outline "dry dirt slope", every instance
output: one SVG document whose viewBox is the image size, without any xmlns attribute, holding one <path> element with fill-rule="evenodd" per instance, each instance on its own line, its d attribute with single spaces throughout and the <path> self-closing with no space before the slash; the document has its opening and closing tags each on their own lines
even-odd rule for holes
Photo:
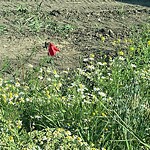
<svg viewBox="0 0 150 150">
<path fill-rule="evenodd" d="M 119 38 L 125 35 L 128 35 L 130 31 L 130 27 L 134 25 L 136 26 L 140 24 L 147 23 L 149 19 L 150 13 L 149 1 L 143 1 L 143 4 L 139 1 L 124 1 L 124 3 L 120 0 L 116 1 L 108 0 L 103 1 L 101 0 L 59 0 L 36 0 L 38 1 L 30 0 L 19 1 L 15 0 L 11 1 L 7 0 L 0 0 L 0 54 L 0 58 L 1 62 L 7 56 L 12 60 L 16 61 L 16 56 L 30 54 L 33 49 L 37 49 L 37 54 L 30 58 L 30 63 L 37 63 L 39 59 L 47 55 L 47 51 L 43 47 L 45 41 L 50 41 L 54 43 L 61 49 L 61 53 L 54 59 L 59 67 L 59 68 L 63 68 L 74 67 L 78 65 L 78 60 L 79 56 L 89 53 L 93 52 L 98 49 L 106 50 L 105 49 L 113 50 L 113 48 L 107 43 L 100 47 L 100 40 L 99 35 L 102 34 L 104 35 L 111 31 L 111 41 L 115 38 Z M 40 16 L 42 19 L 42 13 L 49 19 L 61 24 L 68 25 L 74 29 L 62 36 L 60 33 L 56 33 L 42 29 L 37 32 L 29 32 L 27 26 L 28 21 L 26 20 L 31 20 L 32 17 L 36 17 Z M 24 9 L 27 9 L 27 13 L 31 14 L 31 16 L 25 17 L 17 12 L 20 7 Z M 42 26 L 44 23 L 42 21 Z"/>
</svg>

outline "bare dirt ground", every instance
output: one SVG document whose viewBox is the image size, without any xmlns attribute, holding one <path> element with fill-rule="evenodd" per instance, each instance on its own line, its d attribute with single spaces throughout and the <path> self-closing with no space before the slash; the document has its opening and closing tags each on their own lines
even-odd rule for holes
<svg viewBox="0 0 150 150">
<path fill-rule="evenodd" d="M 87 54 L 92 53 L 96 53 L 99 51 L 103 51 L 107 50 L 111 51 L 115 51 L 114 47 L 109 43 L 115 39 L 125 37 L 130 34 L 131 27 L 135 26 L 139 26 L 141 24 L 148 23 L 150 19 L 150 3 L 148 0 L 138 1 L 134 0 L 126 1 L 102 0 L 41 0 L 25 0 L 21 1 L 13 0 L 0 0 L 0 62 L 3 64 L 4 58 L 8 58 L 14 62 L 18 62 L 19 58 L 28 57 L 28 59 L 25 59 L 25 63 L 37 64 L 44 56 L 45 60 L 47 56 L 47 49 L 44 48 L 44 42 L 51 42 L 55 44 L 61 51 L 55 58 L 54 56 L 54 61 L 60 69 L 73 68 L 79 65 L 79 58 Z M 102 43 L 100 39 L 100 34 L 106 37 L 106 42 Z M 35 51 L 36 51 L 34 55 L 30 54 Z M 110 39 L 107 39 L 108 34 Z"/>
</svg>

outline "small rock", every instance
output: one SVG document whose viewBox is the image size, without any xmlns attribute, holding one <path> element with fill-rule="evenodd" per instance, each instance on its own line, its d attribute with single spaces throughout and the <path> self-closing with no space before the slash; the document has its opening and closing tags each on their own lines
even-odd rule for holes
<svg viewBox="0 0 150 150">
<path fill-rule="evenodd" d="M 102 19 L 98 18 L 98 21 L 101 22 L 101 20 Z"/>
<path fill-rule="evenodd" d="M 49 13 L 51 14 L 49 15 L 58 16 L 61 14 L 59 10 L 53 10 Z"/>
</svg>

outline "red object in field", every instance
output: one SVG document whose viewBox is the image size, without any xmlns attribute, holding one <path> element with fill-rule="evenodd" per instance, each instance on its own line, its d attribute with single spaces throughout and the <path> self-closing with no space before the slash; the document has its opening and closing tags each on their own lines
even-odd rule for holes
<svg viewBox="0 0 150 150">
<path fill-rule="evenodd" d="M 59 52 L 60 51 L 54 44 L 50 43 L 48 47 L 48 55 L 53 56 L 57 53 L 55 52 Z"/>
</svg>

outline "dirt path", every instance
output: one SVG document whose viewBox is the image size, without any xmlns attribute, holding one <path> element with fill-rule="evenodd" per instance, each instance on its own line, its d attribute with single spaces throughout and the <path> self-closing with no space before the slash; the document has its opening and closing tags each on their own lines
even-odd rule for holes
<svg viewBox="0 0 150 150">
<path fill-rule="evenodd" d="M 17 62 L 17 56 L 22 57 L 26 55 L 30 55 L 31 52 L 36 49 L 36 54 L 32 56 L 29 60 L 30 63 L 38 63 L 40 59 L 47 56 L 47 50 L 43 47 L 45 42 L 51 41 L 57 45 L 60 49 L 61 53 L 56 56 L 55 61 L 60 69 L 71 68 L 78 66 L 78 61 L 80 56 L 86 55 L 86 53 L 94 53 L 98 50 L 114 50 L 112 46 L 110 45 L 110 41 L 117 38 L 121 38 L 128 35 L 130 31 L 130 28 L 134 25 L 138 26 L 139 25 L 148 22 L 150 14 L 150 8 L 148 2 L 139 5 L 127 3 L 123 3 L 118 1 L 107 0 L 103 1 L 97 0 L 46 0 L 42 1 L 40 0 L 36 1 L 25 0 L 21 2 L 13 2 L 4 0 L 0 0 L 0 57 L 1 63 L 5 56 Z M 103 45 L 100 40 L 100 35 L 107 36 L 109 33 L 110 39 Z"/>
</svg>

